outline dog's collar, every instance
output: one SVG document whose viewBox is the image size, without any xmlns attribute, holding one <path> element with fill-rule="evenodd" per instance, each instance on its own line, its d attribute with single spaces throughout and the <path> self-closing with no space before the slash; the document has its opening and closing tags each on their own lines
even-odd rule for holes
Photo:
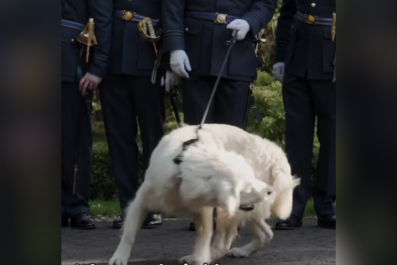
<svg viewBox="0 0 397 265">
<path fill-rule="evenodd" d="M 182 151 L 178 156 L 173 159 L 174 163 L 178 165 L 182 162 L 182 155 L 184 151 L 186 151 L 189 146 L 198 141 L 198 137 L 197 139 L 193 139 L 186 141 L 182 144 Z"/>
<path fill-rule="evenodd" d="M 249 204 L 247 205 L 241 205 L 239 208 L 240 210 L 248 212 L 249 211 L 250 211 L 254 210 L 255 206 L 254 208 L 254 204 Z"/>
</svg>

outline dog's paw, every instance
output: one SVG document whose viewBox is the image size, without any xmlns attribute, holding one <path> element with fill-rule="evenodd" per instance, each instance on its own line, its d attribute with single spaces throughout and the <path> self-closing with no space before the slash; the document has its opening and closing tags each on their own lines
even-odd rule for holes
<svg viewBox="0 0 397 265">
<path fill-rule="evenodd" d="M 191 255 L 186 255 L 188 256 L 181 257 L 179 260 L 180 263 L 182 264 L 186 264 L 186 263 L 190 265 L 193 264 L 193 263 L 195 260 L 193 256 Z"/>
<path fill-rule="evenodd" d="M 111 265 L 127 265 L 128 263 L 128 257 L 126 258 L 127 257 L 123 257 L 119 255 L 117 255 L 116 254 L 110 259 L 108 264 Z"/>
<path fill-rule="evenodd" d="M 265 244 L 266 242 L 266 244 L 270 244 L 270 243 L 272 240 L 274 235 L 272 231 L 270 234 L 269 232 L 269 234 L 266 238 Z"/>
<path fill-rule="evenodd" d="M 202 265 L 206 263 L 208 264 L 210 261 L 205 260 L 197 258 L 191 255 L 187 255 L 179 259 L 179 261 L 181 264 L 196 265 Z"/>
<path fill-rule="evenodd" d="M 227 256 L 232 257 L 239 258 L 243 258 L 248 257 L 250 253 L 246 253 L 248 252 L 243 248 L 234 248 L 230 250 L 227 254 Z"/>
</svg>

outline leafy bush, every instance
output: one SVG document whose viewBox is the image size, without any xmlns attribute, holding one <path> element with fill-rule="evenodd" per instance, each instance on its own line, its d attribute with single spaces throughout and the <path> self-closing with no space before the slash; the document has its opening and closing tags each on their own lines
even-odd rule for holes
<svg viewBox="0 0 397 265">
<path fill-rule="evenodd" d="M 285 120 L 284 110 L 281 92 L 281 84 L 275 80 L 272 76 L 265 72 L 259 72 L 258 77 L 253 87 L 253 92 L 256 106 L 264 119 L 262 124 L 258 122 L 252 112 L 249 113 L 248 127 L 247 130 L 248 131 L 269 139 L 275 142 L 284 148 L 284 142 Z"/>
<path fill-rule="evenodd" d="M 110 155 L 107 143 L 103 138 L 97 138 L 96 142 L 94 136 L 93 151 L 92 149 L 93 159 L 93 163 L 91 181 L 91 189 L 90 196 L 92 200 L 108 200 L 117 199 L 118 195 L 116 186 L 115 181 L 113 176 L 113 172 Z M 143 166 L 143 158 L 142 153 L 140 153 L 139 160 L 139 164 L 142 169 Z M 139 177 L 141 182 L 143 178 L 143 172 L 141 169 Z M 139 139 L 138 144 L 139 149 L 141 150 L 141 142 Z M 137 138 L 140 139 L 140 136 Z"/>
<path fill-rule="evenodd" d="M 108 149 L 107 143 L 102 141 L 98 141 L 93 143 L 93 163 L 91 181 L 91 198 L 94 199 L 110 200 L 115 198 L 117 195 L 117 189 L 114 181 L 112 168 L 111 163 L 110 155 Z"/>
<path fill-rule="evenodd" d="M 249 113 L 249 121 L 247 130 L 252 133 L 265 137 L 275 142 L 284 148 L 285 117 L 281 89 L 281 84 L 275 80 L 271 75 L 265 72 L 259 72 L 258 78 L 254 84 L 253 91 L 255 98 L 255 102 L 257 107 L 264 119 L 263 123 L 259 123 L 252 112 Z M 102 141 L 94 142 L 93 153 L 94 159 L 92 175 L 92 187 L 91 189 L 92 199 L 100 199 L 109 200 L 117 197 L 117 191 L 112 174 L 110 158 L 106 142 Z M 177 126 L 172 109 L 167 98 L 167 107 L 165 128 L 167 133 L 176 128 Z M 314 153 L 312 163 L 313 170 L 314 170 L 318 155 L 318 143 L 316 138 L 315 142 Z M 180 111 L 181 121 L 183 117 L 182 109 L 180 105 L 181 99 L 178 94 L 178 110 Z M 138 144 L 141 149 L 140 137 L 138 135 Z"/>
</svg>

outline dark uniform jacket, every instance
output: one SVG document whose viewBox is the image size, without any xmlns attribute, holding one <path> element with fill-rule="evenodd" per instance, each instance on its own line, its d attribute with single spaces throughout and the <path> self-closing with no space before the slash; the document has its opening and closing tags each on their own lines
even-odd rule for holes
<svg viewBox="0 0 397 265">
<path fill-rule="evenodd" d="M 62 81 L 73 82 L 79 82 L 77 72 L 79 64 L 83 75 L 87 71 L 96 76 L 103 78 L 106 74 L 108 49 L 109 45 L 102 37 L 101 33 L 106 27 L 103 17 L 99 16 L 97 11 L 95 15 L 95 10 L 101 10 L 101 0 L 62 0 L 61 6 L 61 19 L 80 24 L 84 26 L 86 25 L 90 17 L 94 18 L 95 26 L 95 34 L 97 35 L 98 45 L 90 48 L 90 60 L 88 64 L 86 62 L 86 45 L 81 44 L 76 39 L 83 30 L 70 27 L 61 26 L 61 37 L 62 49 L 61 53 L 62 67 Z"/>
<path fill-rule="evenodd" d="M 334 69 L 333 63 L 336 51 L 336 41 L 332 42 L 332 26 L 314 25 L 309 25 L 294 17 L 298 10 L 300 13 L 326 18 L 332 18 L 333 12 L 336 12 L 336 0 L 284 0 L 277 26 L 275 62 L 285 62 L 287 72 L 300 77 L 305 77 L 306 73 L 308 79 L 328 79 L 332 78 Z"/>
<path fill-rule="evenodd" d="M 138 30 L 138 21 L 126 21 L 116 15 L 120 11 L 127 11 L 134 12 L 138 15 L 145 17 L 149 17 L 156 20 L 160 19 L 161 7 L 162 0 L 96 0 L 101 5 L 101 9 L 97 10 L 97 15 L 105 18 L 107 27 L 103 33 L 107 43 L 111 43 L 110 47 L 107 53 L 109 57 L 108 74 L 123 74 L 139 76 L 150 76 L 156 59 L 155 51 L 152 43 L 144 41 Z M 154 27 L 157 31 L 159 24 Z"/>
<path fill-rule="evenodd" d="M 169 0 L 164 1 L 162 15 L 163 37 L 163 53 L 168 53 L 175 50 L 185 50 L 189 58 L 192 69 L 192 74 L 203 76 L 218 76 L 228 48 L 226 42 L 232 38 L 232 30 L 227 29 L 225 24 L 220 24 L 209 21 L 186 16 L 186 12 L 195 12 L 218 13 L 226 14 L 246 20 L 251 28 L 245 39 L 236 43 L 231 52 L 229 61 L 222 76 L 230 79 L 251 81 L 256 78 L 258 63 L 258 59 L 255 54 L 254 38 L 259 32 L 273 17 L 277 2 L 277 0 Z"/>
</svg>

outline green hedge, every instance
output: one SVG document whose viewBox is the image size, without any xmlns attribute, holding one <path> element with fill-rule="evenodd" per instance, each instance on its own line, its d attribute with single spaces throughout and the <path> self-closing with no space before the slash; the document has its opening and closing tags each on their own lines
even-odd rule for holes
<svg viewBox="0 0 397 265">
<path fill-rule="evenodd" d="M 247 130 L 251 132 L 274 141 L 284 148 L 284 142 L 285 120 L 281 90 L 281 84 L 274 80 L 272 76 L 265 72 L 259 72 L 258 78 L 254 84 L 253 92 L 255 97 L 256 105 L 264 119 L 263 123 L 259 123 L 252 112 L 249 113 L 249 121 Z M 107 200 L 117 198 L 117 191 L 112 174 L 110 158 L 106 142 L 103 139 L 94 141 L 93 152 L 93 163 L 92 178 L 91 195 L 92 199 L 102 199 Z M 167 100 L 166 131 L 168 132 L 177 127 L 172 110 Z M 312 165 L 313 170 L 314 170 L 318 155 L 318 143 L 316 138 L 315 143 Z M 180 113 L 182 121 L 184 114 Z M 140 142 L 140 137 L 138 137 Z M 179 99 L 180 102 L 180 94 Z"/>
</svg>

